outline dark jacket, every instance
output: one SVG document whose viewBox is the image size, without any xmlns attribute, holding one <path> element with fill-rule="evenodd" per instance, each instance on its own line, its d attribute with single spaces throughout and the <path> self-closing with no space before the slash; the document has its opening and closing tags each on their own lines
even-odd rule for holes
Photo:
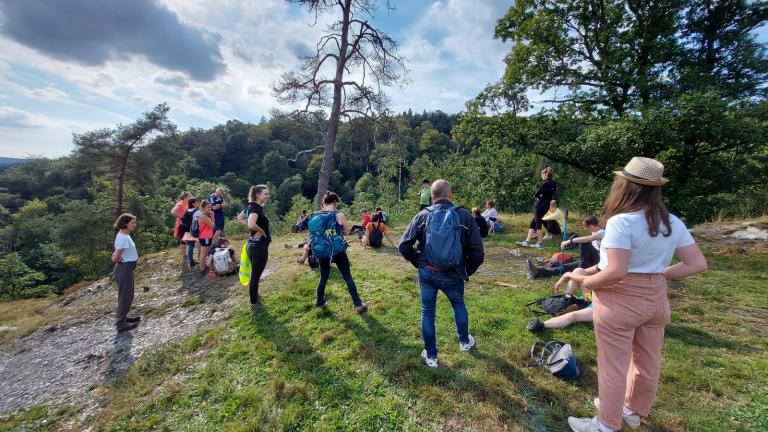
<svg viewBox="0 0 768 432">
<path fill-rule="evenodd" d="M 451 278 L 468 280 L 469 276 L 475 273 L 484 260 L 484 252 L 480 232 L 472 215 L 465 209 L 460 207 L 456 210 L 462 226 L 461 240 L 463 252 L 461 263 L 454 269 L 444 271 L 445 275 Z M 429 210 L 425 209 L 419 212 L 412 220 L 400 240 L 399 249 L 404 258 L 410 262 L 417 268 L 424 268 L 428 263 L 426 253 L 424 254 L 426 223 Z M 452 206 L 453 204 L 447 199 L 435 201 L 434 206 Z"/>
<path fill-rule="evenodd" d="M 554 199 L 556 195 L 557 189 L 556 181 L 555 183 L 552 179 L 544 180 L 534 195 L 535 203 L 535 208 L 540 209 L 548 209 L 550 205 L 550 201 Z"/>
</svg>

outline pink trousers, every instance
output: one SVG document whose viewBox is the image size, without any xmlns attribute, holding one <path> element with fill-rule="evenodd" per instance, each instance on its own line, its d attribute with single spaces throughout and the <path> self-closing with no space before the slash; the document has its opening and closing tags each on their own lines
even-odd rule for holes
<svg viewBox="0 0 768 432">
<path fill-rule="evenodd" d="M 661 353 L 664 340 L 664 327 L 670 320 L 670 307 L 667 297 L 667 283 L 663 275 L 630 273 L 620 282 L 613 286 L 597 290 L 593 295 L 594 325 L 598 355 L 598 381 L 600 404 L 597 416 L 602 424 L 615 430 L 620 429 L 622 424 L 622 409 L 625 405 L 643 417 L 649 414 L 659 383 L 661 363 Z"/>
</svg>

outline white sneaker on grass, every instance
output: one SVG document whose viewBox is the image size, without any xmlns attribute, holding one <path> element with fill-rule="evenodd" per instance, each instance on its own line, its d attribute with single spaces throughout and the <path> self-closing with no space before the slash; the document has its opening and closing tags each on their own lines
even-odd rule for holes
<svg viewBox="0 0 768 432">
<path fill-rule="evenodd" d="M 635 429 L 641 426 L 641 420 L 639 414 L 635 413 L 627 414 L 627 410 L 625 406 L 622 411 L 622 419 L 624 423 L 630 428 Z M 599 409 L 599 398 L 595 398 L 593 402 L 595 407 Z"/>
<path fill-rule="evenodd" d="M 471 350 L 475 345 L 475 341 L 472 335 L 469 335 L 469 341 L 466 343 L 459 342 L 459 347 L 461 352 L 467 352 Z"/>
<path fill-rule="evenodd" d="M 545 239 L 543 240 L 549 240 L 553 238 L 551 234 L 550 233 L 546 233 L 548 234 L 545 234 L 543 238 Z"/>
<path fill-rule="evenodd" d="M 522 240 L 524 241 L 519 242 L 519 245 L 523 247 L 530 247 L 530 243 L 526 240 Z"/>
<path fill-rule="evenodd" d="M 427 350 L 425 349 L 421 352 L 421 356 L 425 361 L 425 362 L 429 367 L 433 368 L 437 368 L 438 366 L 437 358 L 429 358 L 427 354 Z"/>
<path fill-rule="evenodd" d="M 568 417 L 568 423 L 570 427 L 573 432 L 605 432 L 600 426 L 597 417 L 590 418 L 586 418 Z"/>
<path fill-rule="evenodd" d="M 539 242 L 537 243 L 532 247 L 539 249 L 542 249 L 544 247 L 543 243 Z"/>
</svg>

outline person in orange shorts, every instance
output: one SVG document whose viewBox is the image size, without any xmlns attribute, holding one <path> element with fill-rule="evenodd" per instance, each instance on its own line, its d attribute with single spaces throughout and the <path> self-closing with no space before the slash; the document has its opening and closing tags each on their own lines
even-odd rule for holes
<svg viewBox="0 0 768 432">
<path fill-rule="evenodd" d="M 594 399 L 598 416 L 591 418 L 568 417 L 569 425 L 574 432 L 610 432 L 621 429 L 623 423 L 632 428 L 640 427 L 641 417 L 648 416 L 659 384 L 665 325 L 670 322 L 670 307 L 667 295 L 667 280 L 684 278 L 706 270 L 708 263 L 681 219 L 668 212 L 661 199 L 661 186 L 668 182 L 663 176 L 664 166 L 652 158 L 634 157 L 616 176 L 603 210 L 606 233 L 600 244 L 600 260 L 597 273 L 588 276 L 569 274 L 569 278 L 581 284 L 582 291 L 593 291 L 593 317 L 597 349 L 599 399 Z M 679 259 L 678 263 L 670 266 L 673 256 Z"/>
</svg>

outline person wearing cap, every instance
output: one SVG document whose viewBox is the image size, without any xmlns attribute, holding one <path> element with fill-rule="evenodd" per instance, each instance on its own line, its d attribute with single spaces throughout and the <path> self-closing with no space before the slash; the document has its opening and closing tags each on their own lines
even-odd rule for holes
<svg viewBox="0 0 768 432">
<path fill-rule="evenodd" d="M 568 417 L 568 423 L 572 430 L 578 432 L 602 432 L 619 430 L 623 423 L 632 428 L 640 427 L 640 418 L 648 416 L 658 387 L 665 325 L 670 322 L 670 307 L 667 295 L 667 280 L 684 278 L 707 270 L 707 261 L 682 221 L 668 212 L 661 199 L 661 187 L 668 181 L 663 176 L 664 166 L 656 160 L 642 157 L 633 157 L 623 170 L 617 172 L 603 210 L 606 232 L 600 246 L 599 272 L 589 276 L 571 275 L 567 277 L 581 284 L 583 290 L 593 292 L 594 324 L 597 350 L 599 398 L 594 401 L 598 412 L 595 418 Z M 679 259 L 678 263 L 670 266 L 673 256 Z"/>
</svg>

